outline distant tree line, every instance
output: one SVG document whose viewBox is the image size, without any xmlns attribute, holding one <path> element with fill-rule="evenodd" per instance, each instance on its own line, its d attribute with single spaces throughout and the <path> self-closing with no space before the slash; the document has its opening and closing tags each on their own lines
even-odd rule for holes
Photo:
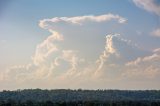
<svg viewBox="0 0 160 106">
<path fill-rule="evenodd" d="M 76 90 L 64 89 L 50 90 L 32 89 L 25 89 L 23 90 L 9 91 L 3 90 L 5 91 L 0 92 L 0 106 L 160 106 L 160 90 L 139 90 L 135 91 L 125 90 L 82 90 L 80 89 Z"/>
<path fill-rule="evenodd" d="M 40 102 L 31 101 L 30 99 L 30 101 L 22 102 L 19 101 L 19 102 L 11 100 L 7 100 L 9 101 L 0 101 L 0 106 L 160 106 L 160 102 L 158 101 L 151 101 L 153 102 L 149 101 L 108 101 L 104 102 L 96 101 L 89 101 L 81 102 L 83 101 L 71 102 L 54 102 L 50 101 Z"/>
</svg>

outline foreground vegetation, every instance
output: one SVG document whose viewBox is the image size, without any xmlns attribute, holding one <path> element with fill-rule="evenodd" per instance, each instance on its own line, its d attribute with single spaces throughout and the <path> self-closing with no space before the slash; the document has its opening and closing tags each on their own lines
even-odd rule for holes
<svg viewBox="0 0 160 106">
<path fill-rule="evenodd" d="M 67 90 L 63 89 L 55 90 L 51 90 L 31 89 L 26 89 L 24 90 L 8 91 L 4 91 L 0 92 L 0 106 L 160 106 L 160 91 L 158 90 L 151 90 L 139 91 L 119 90 L 80 90 L 82 89 L 76 90 Z"/>
</svg>

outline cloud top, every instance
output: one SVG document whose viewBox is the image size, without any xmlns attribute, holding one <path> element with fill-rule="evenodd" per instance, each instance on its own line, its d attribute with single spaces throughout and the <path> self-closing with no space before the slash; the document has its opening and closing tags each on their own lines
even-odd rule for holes
<svg viewBox="0 0 160 106">
<path fill-rule="evenodd" d="M 47 28 L 48 26 L 48 24 L 49 22 L 54 23 L 67 23 L 71 24 L 80 25 L 84 24 L 84 23 L 89 21 L 90 22 L 103 22 L 113 20 L 115 20 L 119 23 L 126 23 L 127 21 L 127 19 L 118 15 L 110 14 L 106 14 L 104 15 L 100 15 L 96 16 L 92 15 L 79 16 L 73 17 L 55 17 L 51 19 L 44 19 L 40 21 L 39 26 L 42 28 Z"/>
</svg>

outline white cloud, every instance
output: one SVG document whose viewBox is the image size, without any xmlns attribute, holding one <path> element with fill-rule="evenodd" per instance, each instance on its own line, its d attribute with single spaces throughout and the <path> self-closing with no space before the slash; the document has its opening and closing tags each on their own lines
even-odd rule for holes
<svg viewBox="0 0 160 106">
<path fill-rule="evenodd" d="M 106 36 L 105 40 L 104 49 L 100 55 L 94 60 L 89 60 L 88 58 L 84 58 L 79 55 L 79 52 L 86 52 L 82 51 L 75 50 L 68 48 L 61 48 L 60 43 L 64 42 L 64 37 L 61 33 L 66 34 L 55 29 L 54 28 L 57 22 L 62 24 L 60 27 L 64 27 L 63 24 L 68 24 L 80 25 L 84 24 L 89 21 L 96 22 L 101 22 L 115 20 L 121 23 L 126 22 L 126 19 L 120 16 L 111 14 L 105 14 L 107 15 L 94 16 L 90 15 L 88 16 L 66 17 L 59 17 L 48 19 L 41 20 L 39 25 L 43 28 L 48 30 L 52 34 L 39 44 L 38 44 L 34 54 L 30 63 L 26 65 L 20 65 L 12 67 L 8 70 L 8 72 L 3 75 L 3 79 L 0 79 L 1 82 L 4 78 L 6 83 L 17 82 L 12 86 L 17 86 L 16 84 L 22 85 L 25 84 L 29 87 L 35 86 L 38 87 L 44 87 L 59 88 L 57 87 L 66 88 L 64 87 L 73 88 L 77 88 L 81 87 L 84 88 L 99 87 L 97 88 L 115 87 L 114 83 L 115 84 L 125 85 L 127 83 L 123 80 L 129 80 L 133 77 L 138 77 L 151 79 L 155 79 L 159 74 L 160 64 L 159 59 L 160 54 L 159 49 L 155 49 L 152 54 L 153 55 L 143 57 L 139 55 L 141 51 L 138 49 L 137 45 L 133 43 L 129 40 L 122 38 L 120 34 L 110 34 Z M 138 79 L 133 79 L 138 82 Z"/>
<path fill-rule="evenodd" d="M 15 85 L 20 84 L 21 84 L 32 81 L 32 83 L 39 83 L 40 81 L 44 81 L 47 87 L 50 86 L 51 88 L 54 86 L 64 88 L 62 87 L 69 85 L 67 86 L 71 88 L 88 87 L 93 87 L 98 86 L 99 88 L 103 88 L 107 86 L 111 83 L 118 83 L 124 85 L 126 84 L 124 83 L 132 83 L 123 81 L 125 80 L 129 81 L 130 80 L 139 82 L 139 79 L 143 79 L 148 80 L 155 79 L 160 73 L 160 64 L 159 66 L 160 60 L 160 53 L 158 48 L 154 50 L 152 55 L 147 56 L 143 57 L 138 57 L 135 61 L 131 61 L 127 63 L 126 64 L 125 61 L 121 61 L 126 58 L 122 51 L 123 51 L 128 48 L 132 48 L 133 45 L 130 40 L 125 39 L 123 38 L 118 34 L 111 34 L 106 36 L 106 38 L 105 47 L 103 53 L 98 57 L 97 63 L 94 62 L 97 60 L 88 62 L 87 58 L 83 61 L 81 61 L 85 59 L 79 57 L 77 51 L 68 49 L 65 50 L 58 48 L 59 52 L 54 58 L 50 57 L 50 55 L 46 55 L 50 58 L 43 58 L 44 60 L 43 62 L 39 62 L 39 64 L 32 64 L 17 66 L 12 67 L 7 74 L 7 78 L 6 82 L 9 79 L 14 82 L 15 81 Z M 122 50 L 121 51 L 118 45 L 119 45 L 123 46 L 124 44 L 129 46 L 126 48 L 121 48 Z M 49 42 L 52 37 L 47 37 L 42 44 L 46 41 L 47 42 Z M 61 68 L 64 67 L 61 65 L 67 65 L 63 63 L 65 62 L 69 65 L 65 68 Z M 57 71 L 57 70 L 63 72 L 60 74 L 56 75 Z M 55 54 L 55 52 L 51 52 L 51 56 Z M 110 85 L 110 87 L 114 87 L 114 85 Z M 51 40 L 51 42 L 54 43 L 54 40 Z M 48 52 L 50 50 L 44 49 Z M 40 86 L 39 87 L 43 87 L 43 84 Z M 48 46 L 44 46 L 45 49 Z M 106 86 L 104 86 L 104 83 L 106 83 Z M 8 82 L 6 83 L 10 83 L 12 82 Z M 86 65 L 81 65 L 84 64 Z"/>
<path fill-rule="evenodd" d="M 150 66 L 146 66 L 145 68 L 136 67 L 132 67 L 128 68 L 128 71 L 126 71 L 123 73 L 122 74 L 123 79 L 131 79 L 129 80 L 133 79 L 131 80 L 136 81 L 143 80 L 148 81 L 152 79 L 157 79 L 159 77 L 160 73 L 159 67 L 154 67 L 156 66 L 148 65 Z"/>
<path fill-rule="evenodd" d="M 160 53 L 160 48 L 157 48 L 152 51 L 155 53 Z"/>
<path fill-rule="evenodd" d="M 107 35 L 106 38 L 105 50 L 103 52 L 101 56 L 100 54 L 99 60 L 98 58 L 97 63 L 99 63 L 99 65 L 97 71 L 101 70 L 102 66 L 103 68 L 104 63 L 108 57 L 112 54 L 115 54 L 116 53 L 116 49 L 114 48 L 113 41 L 113 37 L 118 36 L 117 34 L 113 35 Z M 96 73 L 97 75 L 97 72 Z"/>
<path fill-rule="evenodd" d="M 138 57 L 136 60 L 128 62 L 127 64 L 126 62 L 126 69 L 130 70 L 128 71 L 127 71 L 124 73 L 122 74 L 125 75 L 125 77 L 134 77 L 138 78 L 136 77 L 143 78 L 152 78 L 150 79 L 158 78 L 158 77 L 160 74 L 160 53 L 159 50 L 158 52 L 159 48 L 155 50 L 154 50 L 152 54 L 144 57 Z"/>
<path fill-rule="evenodd" d="M 151 62 L 160 61 L 160 55 L 159 48 L 158 48 L 154 50 L 152 55 L 147 56 L 143 57 L 138 57 L 136 60 L 128 62 L 127 64 L 126 62 L 126 66 L 134 66 L 141 65 L 141 63 Z"/>
<path fill-rule="evenodd" d="M 141 53 L 139 52 L 141 52 L 137 46 L 137 45 L 131 42 L 131 41 L 124 38 L 122 38 L 120 34 L 111 34 L 106 36 L 106 43 L 105 48 L 101 55 L 100 55 L 98 60 L 96 61 L 97 65 L 97 68 L 95 72 L 95 76 L 102 77 L 107 77 L 105 76 L 109 77 L 104 79 L 110 80 L 119 79 L 121 77 L 121 73 L 123 73 L 126 68 L 124 65 L 125 63 L 126 62 L 132 59 L 132 55 L 134 57 L 138 55 L 135 55 L 135 52 Z M 111 73 L 118 73 L 120 72 L 119 76 L 115 76 L 112 74 L 108 74 Z M 109 76 L 114 76 L 114 78 L 113 79 Z M 130 55 L 130 58 L 128 58 L 128 55 Z M 131 52 L 129 52 L 130 50 Z M 133 50 L 134 52 L 132 52 Z M 131 54 L 128 54 L 129 53 Z"/>
<path fill-rule="evenodd" d="M 151 33 L 151 34 L 156 37 L 160 37 L 160 28 L 156 29 Z"/>
<path fill-rule="evenodd" d="M 127 65 L 125 66 L 136 65 L 140 62 L 142 61 L 140 57 L 138 58 L 134 61 L 131 61 L 125 64 Z"/>
<path fill-rule="evenodd" d="M 157 4 L 155 0 L 133 0 L 134 3 L 139 7 L 145 9 L 145 10 L 156 14 L 160 16 L 160 5 Z"/>
<path fill-rule="evenodd" d="M 92 15 L 81 16 L 71 17 L 57 17 L 50 19 L 44 19 L 40 21 L 39 26 L 42 28 L 47 28 L 48 30 L 49 24 L 47 23 L 63 23 L 61 22 L 65 23 L 69 23 L 72 24 L 81 25 L 85 22 L 89 21 L 94 22 L 101 22 L 115 20 L 119 22 L 117 23 L 124 23 L 128 20 L 127 19 L 122 17 L 118 15 L 110 14 L 107 14 L 103 15 L 96 16 Z"/>
<path fill-rule="evenodd" d="M 48 35 L 47 39 L 45 39 L 42 43 L 38 45 L 36 49 L 35 54 L 32 58 L 35 65 L 37 65 L 44 61 L 45 59 L 46 58 L 54 52 L 57 52 L 58 50 L 57 46 L 56 45 L 55 43 L 54 45 L 54 41 L 62 41 L 63 40 L 63 36 L 57 32 L 56 31 L 48 30 L 53 34 L 49 36 Z"/>
<path fill-rule="evenodd" d="M 149 12 L 153 13 L 159 16 L 160 16 L 160 6 L 157 2 L 156 4 L 156 0 L 133 0 L 133 1 L 136 5 L 137 6 L 144 9 Z M 152 35 L 156 37 L 160 37 L 160 28 L 156 29 L 155 30 L 151 32 L 151 36 Z M 139 35 L 139 32 L 138 33 Z"/>
<path fill-rule="evenodd" d="M 68 61 L 71 65 L 73 70 L 75 70 L 77 65 L 78 57 L 76 55 L 75 51 L 71 50 L 63 50 L 62 53 L 63 51 L 62 58 L 66 61 Z"/>
</svg>

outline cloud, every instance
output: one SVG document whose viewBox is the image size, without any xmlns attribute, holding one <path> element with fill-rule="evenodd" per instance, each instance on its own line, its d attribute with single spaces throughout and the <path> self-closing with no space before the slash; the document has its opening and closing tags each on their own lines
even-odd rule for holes
<svg viewBox="0 0 160 106">
<path fill-rule="evenodd" d="M 13 80 L 11 81 L 21 82 L 31 80 L 44 79 L 53 74 L 53 69 L 58 65 L 52 61 L 56 61 L 56 59 L 62 54 L 57 55 L 58 52 L 60 52 L 60 48 L 57 47 L 57 41 L 63 41 L 63 35 L 55 31 L 51 30 L 48 31 L 52 34 L 49 36 L 43 41 L 39 44 L 38 44 L 36 48 L 35 53 L 32 57 L 32 61 L 29 63 L 25 65 L 17 65 L 13 66 L 6 70 L 8 71 L 2 75 L 7 77 L 2 78 L 7 81 L 9 79 Z M 57 56 L 57 57 L 52 56 L 54 55 Z"/>
<path fill-rule="evenodd" d="M 136 60 L 128 62 L 126 65 L 129 66 L 133 66 L 134 64 L 134 66 L 138 65 L 142 65 L 139 63 L 148 62 L 160 61 L 160 54 L 159 50 L 160 48 L 156 48 L 158 49 L 153 50 L 153 54 L 152 54 L 148 56 L 146 56 L 142 58 L 143 57 L 138 57 Z"/>
<path fill-rule="evenodd" d="M 104 15 L 95 16 L 93 15 L 80 16 L 72 17 L 55 17 L 51 19 L 44 19 L 40 21 L 39 26 L 42 28 L 48 29 L 50 24 L 48 23 L 56 23 L 54 24 L 59 23 L 67 23 L 71 24 L 80 25 L 84 24 L 84 23 L 89 21 L 92 22 L 102 22 L 114 20 L 118 21 L 118 23 L 126 23 L 127 19 L 122 17 L 118 15 L 110 14 L 106 14 Z"/>
<path fill-rule="evenodd" d="M 131 71 L 127 71 L 124 73 L 123 74 L 127 76 L 125 77 L 137 77 L 141 78 L 139 77 L 144 78 L 142 77 L 149 78 L 158 78 L 158 77 L 160 74 L 160 52 L 158 47 L 157 49 L 153 50 L 152 54 L 144 57 L 138 57 L 136 60 L 128 62 L 127 64 L 126 62 L 126 69 L 129 68 L 127 69 Z"/>
<path fill-rule="evenodd" d="M 59 88 L 97 88 L 95 87 L 102 88 L 120 88 L 124 88 L 125 84 L 134 84 L 129 82 L 126 82 L 131 80 L 138 82 L 143 82 L 136 77 L 142 78 L 146 78 L 146 81 L 150 81 L 151 79 L 155 80 L 159 74 L 160 64 L 159 60 L 160 52 L 159 48 L 153 50 L 152 54 L 147 56 L 142 56 L 144 55 L 137 45 L 130 40 L 124 38 L 119 34 L 106 34 L 104 41 L 104 47 L 99 53 L 99 55 L 96 55 L 94 59 L 91 60 L 80 55 L 83 52 L 85 53 L 87 51 L 79 51 L 77 48 L 73 49 L 65 45 L 65 41 L 64 37 L 66 33 L 60 31 L 56 29 L 58 23 L 62 25 L 58 28 L 65 28 L 69 25 L 83 25 L 89 22 L 93 22 L 97 23 L 116 20 L 119 23 L 123 23 L 127 20 L 119 15 L 107 14 L 105 15 L 94 16 L 92 15 L 85 16 L 67 17 L 57 17 L 50 19 L 45 19 L 40 21 L 39 26 L 49 31 L 52 34 L 48 36 L 41 43 L 37 45 L 35 52 L 32 57 L 32 61 L 25 65 L 17 65 L 9 68 L 7 72 L 0 76 L 1 77 L 0 81 L 5 82 L 5 86 L 9 86 L 6 84 L 14 84 L 10 86 L 19 87 L 18 85 L 30 87 L 39 87 L 44 88 L 42 87 Z M 77 27 L 73 30 L 79 30 Z M 64 43 L 64 45 L 60 44 Z M 90 46 L 94 47 L 93 45 Z"/>
<path fill-rule="evenodd" d="M 160 37 L 160 28 L 156 29 L 150 34 L 156 37 Z"/>
<path fill-rule="evenodd" d="M 113 37 L 115 37 L 119 35 L 117 34 L 113 35 L 107 35 L 106 38 L 105 50 L 103 52 L 101 56 L 100 54 L 99 60 L 98 58 L 97 63 L 99 63 L 99 65 L 97 71 L 101 70 L 102 66 L 103 68 L 104 63 L 111 54 L 117 54 L 116 51 L 115 47 L 114 49 L 113 41 Z"/>
<path fill-rule="evenodd" d="M 62 60 L 63 58 L 64 60 L 69 62 L 71 65 L 73 70 L 75 70 L 77 65 L 78 57 L 76 57 L 76 55 L 75 51 L 71 50 L 65 50 L 61 51 L 63 52 L 62 56 Z"/>
<path fill-rule="evenodd" d="M 55 43 L 54 45 L 54 41 L 62 41 L 63 40 L 63 36 L 57 32 L 56 31 L 48 30 L 53 34 L 51 35 L 40 44 L 38 45 L 36 49 L 35 54 L 32 58 L 35 65 L 37 65 L 44 61 L 45 59 L 46 58 L 54 52 L 57 52 L 58 50 L 57 46 L 56 45 Z"/>
<path fill-rule="evenodd" d="M 144 68 L 137 68 L 139 67 L 130 68 L 130 71 L 125 71 L 127 72 L 122 73 L 123 78 L 125 79 L 129 79 L 133 81 L 137 81 L 141 80 L 143 81 L 141 82 L 146 82 L 142 80 L 144 80 L 149 81 L 150 80 L 154 81 L 155 84 L 156 82 L 155 78 L 156 80 L 160 74 L 160 72 L 159 67 L 156 67 L 152 65 L 150 65 Z"/>
<path fill-rule="evenodd" d="M 157 4 L 155 0 L 133 0 L 133 1 L 136 5 L 137 6 L 144 9 L 149 12 L 155 13 L 155 14 L 160 16 L 160 5 Z"/>
<path fill-rule="evenodd" d="M 160 48 L 156 48 L 158 49 L 154 49 L 153 52 L 156 53 L 160 53 Z"/>
<path fill-rule="evenodd" d="M 87 88 L 94 87 L 98 86 L 98 88 L 105 88 L 108 86 L 115 88 L 114 84 L 120 84 L 124 86 L 126 82 L 132 84 L 132 81 L 140 82 L 141 79 L 145 79 L 145 81 L 149 80 L 153 80 L 159 76 L 160 72 L 159 68 L 160 59 L 160 55 L 159 48 L 153 50 L 152 54 L 148 56 L 142 57 L 137 57 L 137 59 L 131 61 L 127 57 L 127 60 L 123 61 L 126 57 L 125 51 L 127 51 L 131 49 L 136 50 L 133 46 L 136 48 L 135 44 L 134 44 L 129 40 L 122 38 L 120 34 L 110 34 L 106 36 L 104 49 L 101 55 L 94 61 L 89 61 L 86 57 L 84 62 L 84 59 L 78 56 L 79 51 L 68 49 L 65 50 L 60 48 L 56 51 L 51 52 L 51 55 L 47 55 L 47 57 L 43 58 L 43 63 L 42 61 L 38 62 L 40 64 L 35 64 L 34 62 L 26 65 L 22 65 L 11 67 L 8 71 L 5 82 L 10 83 L 16 82 L 14 86 L 20 85 L 28 82 L 32 82 L 30 86 L 36 85 L 36 87 L 40 87 L 44 86 L 44 84 L 38 85 L 37 83 L 41 82 L 45 83 L 45 87 L 46 86 L 51 88 L 56 87 L 65 88 L 64 86 L 71 88 L 80 88 L 78 87 Z M 40 44 L 45 44 L 44 41 L 55 44 L 53 38 L 48 37 Z M 49 42 L 51 38 L 53 42 Z M 43 46 L 41 47 L 47 48 L 47 46 Z M 44 49 L 48 52 L 50 50 Z M 114 85 L 110 85 L 111 82 Z M 61 35 L 60 33 L 57 35 Z M 106 84 L 104 87 L 104 83 Z M 132 55 L 133 54 L 127 54 Z M 44 57 L 44 55 L 41 56 Z"/>
<path fill-rule="evenodd" d="M 159 16 L 160 16 L 160 6 L 157 2 L 156 4 L 156 0 L 133 0 L 133 1 L 136 5 L 137 6 L 141 8 L 142 8 L 147 11 L 155 14 Z M 151 35 L 156 37 L 160 37 L 160 29 L 158 28 L 159 29 L 155 29 L 155 30 L 151 32 Z"/>
<path fill-rule="evenodd" d="M 102 76 L 106 77 L 105 74 L 108 77 L 112 76 L 113 75 L 108 76 L 107 74 L 112 72 L 115 73 L 112 71 L 118 72 L 118 71 L 123 73 L 122 69 L 122 67 L 124 71 L 125 69 L 125 68 L 124 64 L 129 61 L 136 57 L 140 56 L 142 51 L 138 48 L 138 46 L 129 40 L 124 38 L 119 34 L 108 34 L 110 35 L 106 35 L 106 43 L 105 48 L 101 55 L 99 57 L 96 62 L 97 66 L 97 68 L 95 72 L 95 76 L 99 76 L 102 77 Z M 121 75 L 120 75 L 116 77 L 118 78 L 119 76 L 119 79 Z"/>
</svg>

